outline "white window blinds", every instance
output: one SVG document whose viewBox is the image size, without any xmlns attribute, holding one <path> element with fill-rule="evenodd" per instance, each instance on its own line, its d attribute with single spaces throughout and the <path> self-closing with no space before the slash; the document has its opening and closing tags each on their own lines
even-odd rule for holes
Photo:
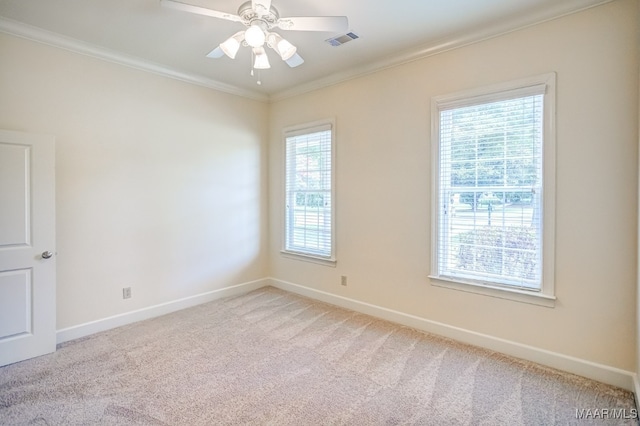
<svg viewBox="0 0 640 426">
<path fill-rule="evenodd" d="M 474 98 L 439 104 L 439 135 L 437 253 L 437 276 L 456 280 L 507 286 L 530 290 L 540 290 L 542 279 L 542 232 L 544 104 L 544 84 L 521 89 L 493 94 L 484 98 Z"/>
<path fill-rule="evenodd" d="M 327 124 L 307 129 L 285 133 L 286 168 L 285 185 L 285 251 L 329 259 L 333 257 L 333 216 L 332 128 L 331 124 Z"/>
</svg>

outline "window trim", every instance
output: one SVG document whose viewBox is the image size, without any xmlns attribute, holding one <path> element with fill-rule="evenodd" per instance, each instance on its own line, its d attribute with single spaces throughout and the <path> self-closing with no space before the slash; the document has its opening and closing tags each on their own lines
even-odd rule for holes
<svg viewBox="0 0 640 426">
<path fill-rule="evenodd" d="M 431 272 L 429 276 L 431 285 L 446 288 L 506 299 L 548 307 L 555 307 L 555 198 L 556 150 L 555 110 L 556 98 L 556 73 L 552 72 L 536 76 L 431 98 L 432 191 L 431 196 Z M 441 212 L 439 208 L 440 186 L 440 110 L 480 104 L 511 98 L 528 96 L 532 92 L 539 91 L 544 84 L 543 113 L 542 191 L 542 219 L 541 223 L 542 235 L 541 257 L 542 261 L 541 286 L 540 290 L 526 290 L 478 280 L 467 280 L 438 275 L 439 267 L 438 251 L 440 232 L 439 225 Z"/>
<path fill-rule="evenodd" d="M 335 267 L 337 262 L 336 255 L 336 172 L 336 126 L 334 118 L 330 118 L 286 127 L 282 129 L 283 153 L 283 166 L 281 170 L 282 174 L 283 190 L 282 210 L 281 219 L 282 223 L 281 244 L 280 254 L 284 257 L 296 260 L 300 260 L 327 266 Z M 330 256 L 321 256 L 311 253 L 287 249 L 287 211 L 286 207 L 287 191 L 287 145 L 286 141 L 287 137 L 297 136 L 324 130 L 327 130 L 327 126 L 331 132 L 331 244 L 331 252 Z"/>
</svg>

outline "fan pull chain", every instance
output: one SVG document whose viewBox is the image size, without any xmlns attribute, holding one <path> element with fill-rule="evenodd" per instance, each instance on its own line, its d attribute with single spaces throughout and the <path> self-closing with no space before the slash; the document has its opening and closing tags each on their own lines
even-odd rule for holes
<svg viewBox="0 0 640 426">
<path fill-rule="evenodd" d="M 255 62 L 255 55 L 253 51 L 251 53 L 251 69 L 250 74 L 253 78 L 256 75 L 254 66 Z M 261 79 L 261 73 L 259 69 L 257 72 L 257 85 L 261 85 L 262 84 Z"/>
</svg>

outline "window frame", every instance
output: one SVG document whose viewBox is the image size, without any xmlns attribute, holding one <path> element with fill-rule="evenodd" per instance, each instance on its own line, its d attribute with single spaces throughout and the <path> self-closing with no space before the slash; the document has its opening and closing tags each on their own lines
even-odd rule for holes
<svg viewBox="0 0 640 426">
<path fill-rule="evenodd" d="M 331 118 L 285 127 L 282 132 L 283 150 L 283 165 L 282 169 L 283 195 L 284 193 L 282 204 L 283 212 L 282 217 L 282 236 L 281 255 L 288 258 L 306 261 L 323 265 L 335 267 L 337 262 L 336 257 L 336 147 L 336 130 L 335 119 Z M 330 144 L 331 150 L 331 175 L 330 179 L 331 185 L 331 209 L 330 256 L 324 256 L 314 253 L 301 250 L 292 250 L 287 248 L 287 240 L 289 233 L 287 226 L 287 217 L 289 213 L 287 206 L 288 197 L 287 184 L 287 170 L 290 166 L 288 163 L 287 138 L 302 135 L 315 133 L 324 130 L 330 130 L 331 134 L 331 140 Z"/>
<path fill-rule="evenodd" d="M 432 204 L 431 245 L 431 272 L 429 276 L 431 285 L 549 307 L 555 307 L 555 285 L 554 281 L 555 269 L 555 194 L 556 152 L 555 118 L 556 74 L 553 72 L 499 84 L 433 97 L 431 101 L 432 187 L 431 200 Z M 543 102 L 542 180 L 541 215 L 541 260 L 542 264 L 540 289 L 523 289 L 477 279 L 467 279 L 439 275 L 439 262 L 440 226 L 442 213 L 440 196 L 440 115 L 440 111 L 528 96 L 540 91 L 543 84 Z"/>
</svg>

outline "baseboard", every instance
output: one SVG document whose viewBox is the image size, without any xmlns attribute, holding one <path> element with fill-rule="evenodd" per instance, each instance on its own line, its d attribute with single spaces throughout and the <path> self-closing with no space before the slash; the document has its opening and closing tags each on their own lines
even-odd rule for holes
<svg viewBox="0 0 640 426">
<path fill-rule="evenodd" d="M 635 393 L 636 399 L 640 398 L 640 383 L 635 373 L 507 340 L 456 327 L 442 323 L 356 300 L 273 278 L 266 278 L 220 289 L 185 298 L 125 313 L 56 331 L 56 343 L 61 343 L 136 322 L 152 318 L 222 298 L 245 293 L 268 285 L 348 309 L 380 318 L 420 330 L 541 364 L 622 388 Z"/>
<path fill-rule="evenodd" d="M 270 285 L 283 290 L 288 291 L 338 306 L 373 316 L 420 330 L 491 350 L 585 377 L 625 389 L 639 395 L 640 388 L 635 373 L 523 344 L 460 328 L 352 299 L 269 277 Z"/>
<path fill-rule="evenodd" d="M 56 340 L 58 344 L 93 334 L 136 322 L 156 317 L 201 304 L 222 298 L 241 294 L 269 285 L 270 281 L 266 279 L 258 280 L 231 286 L 172 301 L 113 316 L 98 320 L 59 330 L 56 333 Z"/>
</svg>

